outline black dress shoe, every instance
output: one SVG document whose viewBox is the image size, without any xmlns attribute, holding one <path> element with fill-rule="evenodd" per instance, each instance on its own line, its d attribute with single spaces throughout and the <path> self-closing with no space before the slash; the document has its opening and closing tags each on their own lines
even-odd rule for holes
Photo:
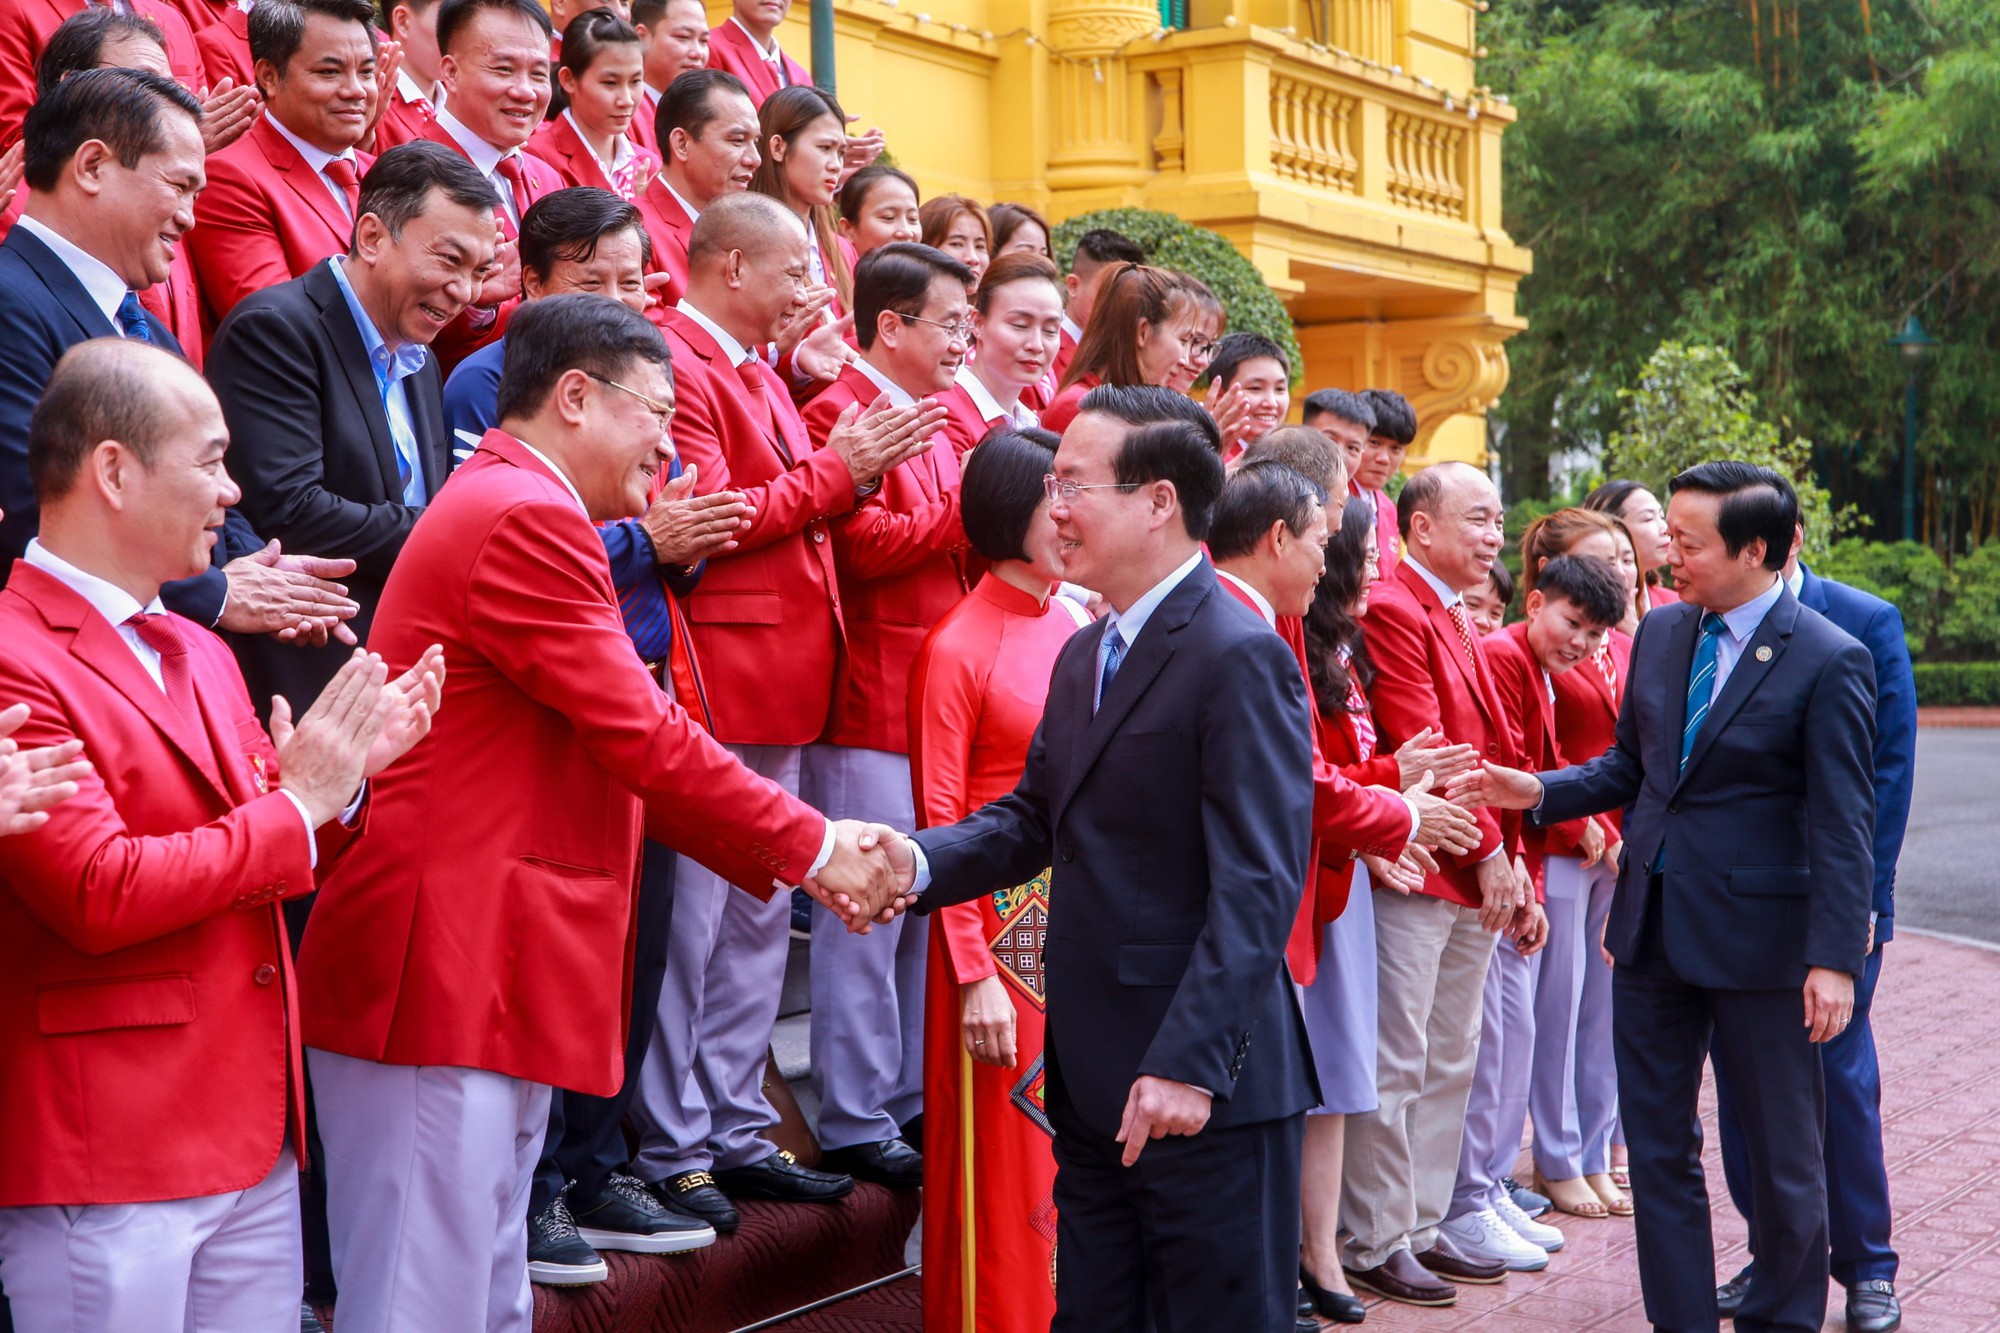
<svg viewBox="0 0 2000 1333">
<path fill-rule="evenodd" d="M 1364 1322 L 1366 1313 L 1365 1304 L 1354 1295 L 1334 1292 L 1321 1287 L 1302 1266 L 1300 1273 L 1302 1298 L 1308 1302 L 1312 1311 L 1340 1324 L 1358 1324 Z"/>
<path fill-rule="evenodd" d="M 867 1143 L 825 1151 L 822 1156 L 823 1165 L 856 1178 L 876 1182 L 895 1189 L 914 1189 L 923 1185 L 923 1158 L 921 1153 L 899 1138 L 873 1143 Z"/>
<path fill-rule="evenodd" d="M 1734 1319 L 1750 1284 L 1752 1265 L 1746 1265 L 1730 1279 L 1717 1287 L 1716 1295 L 1719 1317 L 1725 1319 Z"/>
<path fill-rule="evenodd" d="M 853 1192 L 854 1180 L 850 1175 L 817 1171 L 800 1165 L 789 1151 L 779 1150 L 754 1165 L 727 1169 L 715 1173 L 716 1184 L 733 1199 L 758 1199 L 786 1202 L 833 1203 Z"/>
<path fill-rule="evenodd" d="M 667 1208 L 705 1223 L 719 1234 L 733 1233 L 740 1224 L 740 1213 L 717 1186 L 715 1178 L 710 1172 L 697 1170 L 680 1173 L 648 1188 Z"/>
<path fill-rule="evenodd" d="M 1343 1271 L 1352 1285 L 1359 1289 L 1373 1292 L 1395 1302 L 1426 1307 L 1452 1306 L 1457 1302 L 1457 1292 L 1451 1283 L 1437 1278 L 1420 1265 L 1405 1247 L 1392 1252 L 1384 1263 L 1372 1269 L 1357 1269 L 1343 1265 Z"/>
<path fill-rule="evenodd" d="M 1321 1326 L 1317 1318 L 1310 1315 L 1298 1315 L 1295 1321 L 1295 1333 L 1319 1333 Z"/>
<path fill-rule="evenodd" d="M 1428 1270 L 1453 1282 L 1481 1285 L 1496 1284 L 1504 1280 L 1508 1270 L 1506 1263 L 1481 1261 L 1466 1254 L 1441 1230 L 1433 1247 L 1416 1256 L 1417 1262 Z"/>
<path fill-rule="evenodd" d="M 1846 1302 L 1846 1324 L 1850 1333 L 1893 1333 L 1901 1324 L 1900 1306 L 1892 1282 L 1885 1280 L 1870 1280 L 1856 1283 L 1849 1291 Z"/>
</svg>

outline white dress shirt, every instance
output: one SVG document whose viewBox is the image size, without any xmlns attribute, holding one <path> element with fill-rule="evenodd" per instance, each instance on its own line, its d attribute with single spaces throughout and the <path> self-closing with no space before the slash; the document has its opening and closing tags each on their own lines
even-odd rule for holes
<svg viewBox="0 0 2000 1333">
<path fill-rule="evenodd" d="M 96 257 L 88 253 L 39 220 L 24 214 L 14 224 L 43 242 L 72 273 L 114 328 L 119 329 L 117 312 L 129 290 L 123 278 Z"/>
<path fill-rule="evenodd" d="M 748 39 L 760 58 L 773 70 L 780 88 L 790 85 L 780 47 L 773 34 L 768 47 L 737 18 L 733 14 L 728 21 L 738 27 Z"/>
<path fill-rule="evenodd" d="M 520 148 L 503 151 L 488 143 L 465 126 L 447 110 L 438 108 L 436 121 L 462 150 L 500 196 L 501 207 L 518 228 L 520 216 L 511 182 L 497 172 L 498 163 L 509 157 L 522 157 Z"/>
<path fill-rule="evenodd" d="M 627 133 L 616 136 L 613 161 L 606 163 L 597 153 L 589 138 L 583 132 L 575 120 L 571 109 L 566 108 L 562 114 L 563 118 L 599 165 L 606 179 L 614 179 L 614 173 L 632 160 L 635 151 Z"/>
<path fill-rule="evenodd" d="M 850 364 L 877 389 L 888 396 L 893 407 L 902 408 L 914 406 L 917 402 L 916 398 L 897 385 L 872 364 L 864 354 L 855 358 Z"/>
<path fill-rule="evenodd" d="M 1061 327 L 1064 332 L 1068 333 L 1073 343 L 1080 343 L 1084 332 L 1080 325 L 1075 322 L 1068 314 L 1063 314 L 1061 321 Z"/>
<path fill-rule="evenodd" d="M 1002 407 L 990 392 L 969 364 L 962 364 L 955 378 L 955 384 L 964 389 L 985 422 L 990 425 L 1002 419 L 1017 427 L 1033 427 L 1039 425 L 1039 418 L 1035 412 L 1017 399 L 1012 411 Z"/>
<path fill-rule="evenodd" d="M 168 614 L 157 595 L 144 606 L 127 591 L 68 562 L 43 546 L 37 538 L 31 538 L 22 559 L 25 563 L 45 572 L 82 598 L 110 624 L 163 694 L 166 690 L 159 651 L 145 641 L 127 621 L 136 614 L 161 615 Z M 280 786 L 279 790 L 293 803 L 306 827 L 310 863 L 316 867 L 317 851 L 314 823 L 301 798 Z M 341 816 L 343 821 L 351 821 L 359 802 L 359 796 Z"/>
<path fill-rule="evenodd" d="M 700 211 L 672 186 L 663 170 L 657 174 L 656 178 L 686 215 L 691 223 L 699 219 Z"/>
<path fill-rule="evenodd" d="M 286 127 L 279 118 L 266 112 L 266 117 L 273 129 L 295 148 L 332 196 L 343 213 L 351 219 L 352 214 L 345 190 L 335 183 L 326 173 L 327 164 L 337 159 L 345 160 L 355 169 L 358 180 L 361 173 L 354 149 L 350 148 L 341 154 L 329 154 L 301 139 Z"/>
<path fill-rule="evenodd" d="M 756 358 L 732 335 L 683 298 L 676 304 L 676 309 L 694 321 L 714 339 L 731 366 L 739 366 Z"/>
</svg>

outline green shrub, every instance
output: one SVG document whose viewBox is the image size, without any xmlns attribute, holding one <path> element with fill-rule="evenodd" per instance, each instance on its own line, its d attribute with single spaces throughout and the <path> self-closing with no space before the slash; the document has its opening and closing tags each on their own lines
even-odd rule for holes
<svg viewBox="0 0 2000 1333">
<path fill-rule="evenodd" d="M 1150 263 L 1190 274 L 1208 285 L 1227 310 L 1229 332 L 1257 332 L 1275 341 L 1287 354 L 1295 386 L 1301 382 L 1303 363 L 1290 316 L 1253 264 L 1220 234 L 1188 223 L 1171 214 L 1143 209 L 1115 209 L 1082 214 L 1058 224 L 1051 242 L 1059 267 L 1066 268 L 1080 234 L 1095 228 L 1108 228 L 1124 234 L 1143 248 Z"/>
<path fill-rule="evenodd" d="M 1936 630 L 1939 648 L 1949 655 L 1977 659 L 2000 659 L 2000 542 L 1990 542 L 1953 563 L 1951 574 L 1956 588 Z"/>
<path fill-rule="evenodd" d="M 1917 663 L 1914 667 L 1916 693 L 1920 705 L 1933 707 L 1948 706 L 2000 706 L 2000 661 L 1956 663 Z"/>
<path fill-rule="evenodd" d="M 1906 641 L 1913 658 L 1922 655 L 1937 636 L 1953 593 L 1953 573 L 1931 547 L 1913 542 L 1875 542 L 1849 537 L 1836 543 L 1822 555 L 1808 560 L 1815 572 L 1882 597 L 1898 607 L 1904 621 Z"/>
</svg>

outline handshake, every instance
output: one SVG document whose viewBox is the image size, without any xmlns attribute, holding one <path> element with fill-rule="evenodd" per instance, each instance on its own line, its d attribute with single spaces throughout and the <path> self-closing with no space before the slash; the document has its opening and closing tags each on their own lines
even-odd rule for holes
<svg viewBox="0 0 2000 1333">
<path fill-rule="evenodd" d="M 846 920 L 849 932 L 866 934 L 874 923 L 887 924 L 913 903 L 916 862 L 914 846 L 907 838 L 887 826 L 842 819 L 831 824 L 836 838 L 827 862 L 802 884 L 808 894 Z"/>
</svg>

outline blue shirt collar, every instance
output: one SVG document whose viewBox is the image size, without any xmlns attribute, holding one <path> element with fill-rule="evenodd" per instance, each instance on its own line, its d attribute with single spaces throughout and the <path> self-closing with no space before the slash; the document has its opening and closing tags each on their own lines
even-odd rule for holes
<svg viewBox="0 0 2000 1333">
<path fill-rule="evenodd" d="M 1771 585 L 1765 592 L 1737 607 L 1722 614 L 1728 634 L 1737 644 L 1741 644 L 1754 634 L 1777 601 L 1787 590 L 1785 581 L 1774 573 Z"/>
<path fill-rule="evenodd" d="M 378 382 L 386 389 L 422 369 L 427 361 L 430 352 L 424 345 L 407 343 L 392 351 L 359 300 L 344 270 L 344 256 L 334 256 L 329 261 L 332 274 L 354 319 Z"/>
<path fill-rule="evenodd" d="M 1107 633 L 1115 632 L 1120 635 L 1128 650 L 1135 644 L 1149 618 L 1159 606 L 1200 564 L 1203 558 L 1202 551 L 1198 549 L 1190 558 L 1144 594 L 1122 613 L 1113 612 L 1107 615 Z"/>
</svg>

